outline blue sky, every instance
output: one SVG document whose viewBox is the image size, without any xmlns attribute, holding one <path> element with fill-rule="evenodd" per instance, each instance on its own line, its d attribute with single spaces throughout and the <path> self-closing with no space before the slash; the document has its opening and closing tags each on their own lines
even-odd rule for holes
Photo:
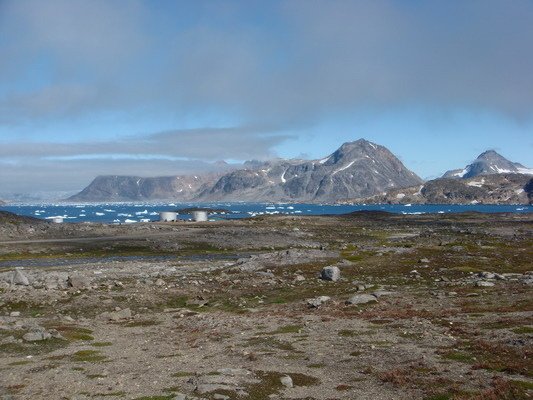
<svg viewBox="0 0 533 400">
<path fill-rule="evenodd" d="M 259 159 L 278 157 L 321 158 L 345 143 L 362 137 L 386 146 L 423 179 L 439 176 L 447 170 L 462 167 L 486 149 L 495 149 L 511 160 L 533 167 L 533 2 L 526 0 L 419 1 L 415 0 L 163 1 L 121 0 L 0 0 L 0 196 L 15 192 L 79 190 L 99 174 L 167 175 L 211 170 L 213 161 Z"/>
</svg>

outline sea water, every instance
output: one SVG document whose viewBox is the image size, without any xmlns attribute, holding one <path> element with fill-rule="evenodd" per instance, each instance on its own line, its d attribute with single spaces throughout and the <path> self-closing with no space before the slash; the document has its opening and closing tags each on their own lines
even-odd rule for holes
<svg viewBox="0 0 533 400">
<path fill-rule="evenodd" d="M 386 204 L 370 205 L 302 204 L 278 203 L 231 203 L 227 202 L 205 203 L 172 203 L 168 202 L 150 203 L 140 203 L 131 203 L 45 204 L 13 204 L 0 206 L 0 210 L 9 211 L 17 214 L 50 220 L 55 217 L 62 217 L 65 222 L 133 223 L 157 221 L 159 212 L 164 211 L 178 211 L 183 208 L 198 207 L 227 210 L 227 212 L 210 213 L 209 219 L 231 219 L 265 215 L 316 215 L 343 214 L 361 210 L 376 210 L 402 214 L 451 213 L 470 212 L 493 213 L 533 213 L 533 206 L 523 205 L 482 205 L 478 204 L 466 205 L 393 205 Z M 178 216 L 186 220 L 192 218 L 187 214 Z"/>
</svg>

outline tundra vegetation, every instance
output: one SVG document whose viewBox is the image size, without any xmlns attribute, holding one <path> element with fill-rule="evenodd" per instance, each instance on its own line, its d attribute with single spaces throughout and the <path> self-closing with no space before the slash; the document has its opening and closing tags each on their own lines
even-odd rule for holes
<svg viewBox="0 0 533 400">
<path fill-rule="evenodd" d="M 533 293 L 533 221 L 531 215 L 480 214 L 434 215 L 391 215 L 384 213 L 356 213 L 351 215 L 312 217 L 272 216 L 243 220 L 202 223 L 145 223 L 126 226 L 93 224 L 49 224 L 29 219 L 0 220 L 0 398 L 29 399 L 61 398 L 76 399 L 421 399 L 530 399 L 533 394 Z"/>
</svg>

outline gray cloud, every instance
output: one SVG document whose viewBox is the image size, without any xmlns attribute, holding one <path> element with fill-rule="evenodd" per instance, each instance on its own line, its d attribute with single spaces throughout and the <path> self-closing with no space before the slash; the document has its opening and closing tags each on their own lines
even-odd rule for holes
<svg viewBox="0 0 533 400">
<path fill-rule="evenodd" d="M 0 48 L 0 56 L 11 65 L 29 64 L 43 51 L 53 57 L 51 81 L 38 92 L 11 93 L 0 98 L 0 108 L 13 119 L 20 115 L 87 113 L 102 109 L 128 110 L 132 107 L 161 107 L 185 114 L 211 108 L 235 114 L 250 124 L 258 121 L 278 124 L 304 123 L 328 113 L 367 107 L 380 108 L 421 104 L 438 107 L 464 107 L 487 109 L 518 117 L 530 118 L 533 108 L 533 53 L 530 39 L 533 35 L 533 3 L 526 0 L 487 0 L 432 2 L 315 0 L 263 3 L 245 3 L 224 9 L 215 3 L 183 4 L 184 9 L 193 8 L 200 17 L 192 22 L 186 12 L 178 13 L 167 21 L 169 34 L 156 33 L 153 26 L 159 22 L 146 8 L 149 3 L 108 1 L 54 0 L 45 2 L 24 0 L 3 2 L 3 20 L 7 25 L 2 33 L 17 40 L 17 50 L 4 44 Z M 243 22 L 259 6 L 276 27 Z M 65 93 L 65 101 L 74 105 L 67 108 L 54 93 Z M 14 75 L 25 73 L 24 68 L 11 68 Z M 47 98 L 47 108 L 35 99 Z M 170 23 L 183 28 L 172 30 Z"/>
<path fill-rule="evenodd" d="M 175 161 L 154 159 L 144 160 L 140 159 L 120 160 L 105 159 L 101 160 L 70 160 L 66 161 L 36 159 L 29 162 L 0 162 L 0 198 L 10 198 L 13 193 L 59 192 L 66 191 L 79 191 L 90 183 L 97 175 L 109 175 L 111 171 L 117 175 L 160 176 L 167 176 L 179 174 L 187 174 L 216 171 L 216 165 L 199 161 Z"/>
<path fill-rule="evenodd" d="M 96 155 L 112 155 L 117 154 L 135 156 L 140 154 L 158 156 L 167 156 L 212 161 L 223 159 L 263 159 L 274 156 L 270 149 L 283 141 L 289 139 L 291 135 L 269 134 L 267 129 L 243 127 L 235 128 L 210 128 L 160 132 L 147 135 L 130 136 L 112 140 L 65 143 L 41 142 L 20 142 L 3 143 L 0 147 L 0 157 L 11 158 L 32 157 L 49 158 L 71 156 Z"/>
</svg>

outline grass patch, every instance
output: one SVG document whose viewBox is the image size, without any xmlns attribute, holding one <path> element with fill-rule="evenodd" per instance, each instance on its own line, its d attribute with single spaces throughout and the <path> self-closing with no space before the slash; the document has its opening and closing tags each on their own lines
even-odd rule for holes
<svg viewBox="0 0 533 400">
<path fill-rule="evenodd" d="M 185 371 L 179 371 L 173 374 L 170 376 L 178 378 L 185 377 L 189 377 L 194 375 L 194 373 Z"/>
<path fill-rule="evenodd" d="M 137 321 L 134 321 L 128 322 L 121 324 L 125 327 L 146 327 L 158 325 L 160 324 L 160 322 L 155 320 L 141 320 Z"/>
<path fill-rule="evenodd" d="M 8 365 L 13 366 L 17 366 L 26 365 L 32 363 L 32 361 L 28 360 L 19 360 L 21 361 L 17 361 L 9 363 Z"/>
<path fill-rule="evenodd" d="M 533 334 L 533 327 L 528 326 L 524 326 L 522 327 L 516 328 L 512 330 L 513 333 L 518 334 Z"/>
<path fill-rule="evenodd" d="M 72 355 L 71 357 L 72 361 L 77 362 L 100 362 L 104 361 L 107 357 L 96 350 L 80 350 Z"/>
<path fill-rule="evenodd" d="M 271 351 L 272 349 L 276 349 L 286 351 L 297 352 L 297 351 L 292 344 L 287 342 L 278 340 L 272 337 L 254 337 L 246 340 L 246 346 L 257 347 L 264 351 Z"/>
<path fill-rule="evenodd" d="M 50 329 L 54 329 L 58 331 L 64 338 L 70 341 L 91 341 L 95 338 L 91 335 L 93 331 L 91 329 L 85 328 L 69 325 L 52 325 L 50 326 L 46 326 Z"/>
</svg>

